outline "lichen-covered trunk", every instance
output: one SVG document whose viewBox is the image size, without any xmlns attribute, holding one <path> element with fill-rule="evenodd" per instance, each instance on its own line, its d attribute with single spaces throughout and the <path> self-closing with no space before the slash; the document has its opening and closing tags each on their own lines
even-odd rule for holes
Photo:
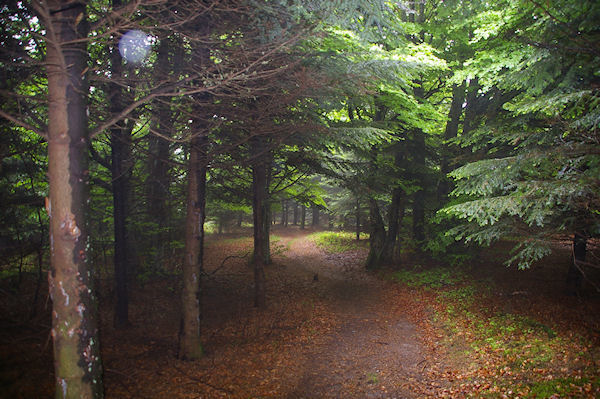
<svg viewBox="0 0 600 399">
<path fill-rule="evenodd" d="M 382 265 L 384 258 L 384 252 L 386 237 L 386 232 L 384 223 L 376 200 L 370 197 L 369 202 L 369 218 L 370 228 L 369 251 L 366 263 L 366 269 L 371 270 L 377 268 Z"/>
<path fill-rule="evenodd" d="M 53 305 L 51 334 L 53 339 L 56 389 L 56 398 L 101 398 L 103 394 L 96 315 L 96 305 L 91 280 L 91 270 L 86 258 L 88 241 L 85 216 L 88 198 L 88 146 L 86 100 L 88 89 L 85 71 L 87 58 L 85 41 L 80 40 L 87 36 L 87 22 L 84 3 L 73 3 L 68 7 L 61 1 L 49 1 L 50 14 L 41 9 L 40 15 L 47 33 L 53 39 L 47 41 L 48 113 L 48 171 L 50 191 L 46 206 L 50 219 L 50 234 L 51 262 L 48 278 L 50 295 Z M 43 16 L 49 14 L 49 20 Z"/>
<path fill-rule="evenodd" d="M 185 238 L 185 256 L 183 268 L 182 313 L 182 326 L 180 340 L 179 357 L 186 360 L 198 359 L 204 355 L 200 337 L 201 301 L 201 286 L 203 267 L 204 224 L 205 218 L 207 157 L 206 151 L 207 143 L 207 136 L 193 138 L 191 145 L 188 172 L 187 208 Z"/>
<path fill-rule="evenodd" d="M 270 159 L 262 137 L 256 137 L 251 140 L 252 154 L 259 154 L 254 161 L 252 166 L 253 180 L 253 220 L 254 244 L 253 261 L 255 290 L 254 293 L 254 305 L 257 307 L 264 307 L 266 303 L 265 280 L 264 266 L 270 262 L 270 245 L 269 241 L 270 221 L 270 214 L 268 192 L 268 180 L 270 164 Z"/>
</svg>

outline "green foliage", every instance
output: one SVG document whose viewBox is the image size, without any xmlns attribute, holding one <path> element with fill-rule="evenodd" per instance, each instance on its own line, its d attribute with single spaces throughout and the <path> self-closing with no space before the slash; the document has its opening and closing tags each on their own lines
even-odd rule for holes
<svg viewBox="0 0 600 399">
<path fill-rule="evenodd" d="M 411 287 L 425 287 L 431 289 L 438 289 L 449 286 L 454 286 L 465 281 L 466 276 L 463 272 L 455 268 L 437 267 L 422 271 L 412 270 L 402 270 L 394 272 L 392 278 L 397 281 L 405 284 Z"/>
<path fill-rule="evenodd" d="M 576 397 L 586 385 L 590 385 L 594 387 L 594 389 L 600 387 L 600 376 L 592 379 L 584 377 L 582 378 L 569 377 L 567 378 L 558 378 L 545 381 L 540 381 L 533 383 L 527 397 L 534 398 L 551 398 L 560 395 L 560 397 Z"/>
<path fill-rule="evenodd" d="M 507 102 L 499 109 L 491 109 L 480 118 L 481 127 L 457 140 L 463 144 L 492 154 L 455 169 L 450 175 L 457 183 L 453 195 L 459 199 L 442 210 L 441 215 L 461 219 L 464 223 L 449 230 L 448 234 L 457 239 L 484 245 L 508 236 L 519 238 L 511 262 L 525 268 L 550 253 L 550 243 L 553 236 L 579 231 L 591 236 L 598 234 L 600 227 L 597 211 L 600 207 L 600 189 L 597 180 L 589 177 L 600 175 L 600 156 L 594 148 L 598 145 L 599 107 L 596 72 L 593 65 L 597 57 L 583 47 L 569 46 L 574 34 L 578 41 L 590 43 L 597 41 L 597 29 L 600 11 L 598 6 L 586 1 L 579 8 L 567 1 L 553 1 L 547 4 L 514 0 L 487 7 L 471 17 L 476 27 L 471 44 L 480 50 L 467 63 L 463 76 L 477 76 L 482 84 L 482 90 L 496 96 L 506 95 Z"/>
<path fill-rule="evenodd" d="M 355 233 L 346 231 L 335 232 L 331 231 L 315 232 L 309 236 L 317 245 L 320 248 L 328 252 L 337 253 L 341 253 L 360 249 L 364 247 L 365 240 L 357 241 Z M 363 234 L 362 236 L 368 239 L 368 235 Z"/>
</svg>

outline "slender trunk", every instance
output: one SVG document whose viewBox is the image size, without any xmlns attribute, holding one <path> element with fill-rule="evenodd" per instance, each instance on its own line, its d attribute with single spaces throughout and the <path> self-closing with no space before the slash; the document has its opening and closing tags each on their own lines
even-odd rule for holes
<svg viewBox="0 0 600 399">
<path fill-rule="evenodd" d="M 87 261 L 88 245 L 86 218 L 88 163 L 88 146 L 86 104 L 88 89 L 85 71 L 87 66 L 85 38 L 88 30 L 85 4 L 74 3 L 64 8 L 64 2 L 54 0 L 48 3 L 50 14 L 42 9 L 40 14 L 48 36 L 52 35 L 52 40 L 47 40 L 48 116 L 48 171 L 50 191 L 46 206 L 50 219 L 50 269 L 48 277 L 50 295 L 53 305 L 51 334 L 54 344 L 54 358 L 56 389 L 56 398 L 103 398 L 102 375 L 96 317 L 96 301 L 91 284 L 91 269 Z M 43 18 L 49 14 L 49 21 Z"/>
<path fill-rule="evenodd" d="M 129 152 L 127 147 L 130 141 L 130 131 L 128 126 L 116 125 L 110 131 L 112 185 L 113 201 L 114 254 L 114 270 L 116 293 L 116 298 L 114 318 L 114 324 L 116 328 L 122 328 L 129 325 L 128 310 L 128 290 L 127 286 L 128 270 L 127 216 L 128 200 L 128 171 L 125 165 Z M 112 114 L 117 114 L 123 110 L 125 101 L 121 86 L 114 84 L 111 88 L 110 109 Z M 118 78 L 122 75 L 122 60 L 115 43 L 112 49 L 111 58 L 111 75 Z M 113 6 L 117 7 L 121 5 L 119 0 L 113 0 Z"/>
<path fill-rule="evenodd" d="M 384 251 L 384 259 L 387 261 L 393 261 L 399 229 L 399 213 L 404 193 L 401 188 L 394 188 L 392 195 L 392 200 L 388 212 L 388 231 L 385 242 Z"/>
<path fill-rule="evenodd" d="M 587 249 L 587 237 L 577 232 L 574 234 L 572 247 L 573 255 L 572 263 L 569 267 L 567 275 L 567 294 L 572 295 L 577 295 L 581 288 L 582 284 L 582 269 L 585 261 Z"/>
<path fill-rule="evenodd" d="M 388 212 L 388 233 L 385 244 L 384 255 L 385 259 L 389 261 L 393 260 L 397 243 L 400 223 L 400 212 L 404 207 L 404 191 L 401 187 L 395 186 L 392 191 L 392 200 Z M 405 155 L 402 147 L 396 145 L 394 156 L 394 165 L 397 179 L 403 177 L 400 175 Z"/>
<path fill-rule="evenodd" d="M 153 261 L 150 267 L 155 270 L 159 269 L 163 259 L 168 249 L 168 241 L 167 222 L 169 218 L 168 204 L 170 181 L 169 172 L 170 142 L 157 135 L 149 134 L 149 158 L 148 177 L 146 182 L 148 215 L 153 226 L 148 233 L 149 253 L 153 256 Z M 152 130 L 158 132 L 163 136 L 170 137 L 172 128 L 171 111 L 167 102 L 161 99 L 156 101 L 152 105 L 152 119 L 151 126 Z M 163 79 L 164 75 L 169 73 L 171 67 L 169 59 L 169 42 L 166 38 L 161 40 L 158 48 L 155 72 L 157 79 Z"/>
<path fill-rule="evenodd" d="M 462 134 L 466 135 L 476 126 L 477 110 L 477 104 L 478 92 L 481 87 L 478 82 L 478 78 L 473 78 L 475 79 L 470 80 L 467 90 L 466 97 L 466 103 Z"/>
<path fill-rule="evenodd" d="M 320 222 L 320 212 L 319 208 L 315 205 L 313 206 L 312 207 L 312 226 L 319 226 Z"/>
<path fill-rule="evenodd" d="M 293 224 L 294 226 L 298 225 L 298 204 L 295 202 L 294 201 L 293 208 Z"/>
<path fill-rule="evenodd" d="M 406 200 L 402 200 L 400 204 L 398 212 L 398 233 L 399 233 L 402 225 L 405 214 L 406 206 Z M 403 240 L 401 235 L 399 234 L 398 234 L 396 244 L 395 248 L 395 252 L 394 256 L 399 259 L 400 257 L 402 245 Z"/>
<path fill-rule="evenodd" d="M 281 220 L 280 222 L 281 226 L 285 226 L 286 212 L 285 200 L 281 200 L 282 213 L 281 214 Z"/>
<path fill-rule="evenodd" d="M 360 231 L 361 227 L 360 220 L 360 200 L 358 196 L 356 198 L 356 226 L 356 240 L 359 241 L 360 239 Z"/>
<path fill-rule="evenodd" d="M 255 290 L 254 295 L 254 305 L 257 307 L 264 307 L 266 303 L 264 266 L 270 262 L 269 235 L 270 223 L 268 189 L 268 179 L 269 157 L 264 153 L 267 151 L 264 144 L 264 139 L 260 137 L 255 137 L 251 140 L 252 154 L 264 154 L 257 157 L 252 165 L 253 179 L 253 204 L 254 246 L 253 259 Z"/>
<path fill-rule="evenodd" d="M 377 268 L 382 265 L 384 258 L 384 250 L 386 238 L 386 233 L 384 223 L 377 203 L 375 199 L 371 198 L 369 200 L 370 230 L 370 236 L 369 243 L 370 245 L 369 252 L 366 263 L 366 269 L 371 270 Z"/>
<path fill-rule="evenodd" d="M 426 177 L 424 171 L 426 167 L 425 160 L 425 153 L 426 149 L 425 142 L 425 133 L 420 129 L 416 129 L 414 132 L 414 144 L 415 146 L 413 158 L 414 167 L 416 168 L 416 176 L 419 187 L 413 194 L 413 202 L 412 206 L 413 214 L 413 237 L 419 246 L 422 244 L 425 239 L 425 193 Z"/>
<path fill-rule="evenodd" d="M 193 139 L 191 144 L 188 174 L 187 208 L 185 244 L 185 256 L 183 270 L 182 310 L 182 326 L 181 331 L 179 357 L 188 360 L 202 358 L 203 350 L 200 338 L 201 300 L 201 285 L 203 269 L 203 254 L 206 189 L 207 155 L 206 150 L 208 140 L 206 136 L 198 136 Z"/>
<path fill-rule="evenodd" d="M 455 84 L 452 88 L 453 95 L 444 135 L 445 142 L 442 149 L 442 156 L 440 166 L 442 176 L 440 182 L 438 189 L 438 200 L 441 202 L 446 199 L 451 189 L 450 186 L 450 182 L 447 176 L 451 169 L 450 164 L 450 160 L 453 154 L 452 153 L 451 146 L 447 141 L 457 137 L 459 124 L 465 96 L 465 88 L 464 83 L 459 86 Z"/>
<path fill-rule="evenodd" d="M 305 229 L 306 215 L 306 206 L 302 205 L 301 208 L 301 227 L 299 227 L 303 230 Z"/>
<path fill-rule="evenodd" d="M 42 220 L 41 211 L 38 207 L 37 212 L 37 216 L 38 224 L 40 227 L 40 240 L 39 244 L 37 248 L 37 275 L 36 286 L 32 302 L 31 312 L 29 318 L 33 319 L 37 313 L 37 305 L 39 297 L 40 290 L 43 279 L 43 258 L 45 250 L 44 248 L 45 224 Z"/>
</svg>

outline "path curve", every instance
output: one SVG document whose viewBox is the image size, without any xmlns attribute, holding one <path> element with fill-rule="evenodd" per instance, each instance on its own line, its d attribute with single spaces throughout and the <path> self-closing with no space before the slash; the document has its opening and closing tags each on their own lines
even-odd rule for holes
<svg viewBox="0 0 600 399">
<path fill-rule="evenodd" d="M 391 307 L 384 302 L 394 288 L 392 284 L 381 280 L 365 272 L 363 267 L 364 257 L 327 254 L 301 233 L 290 230 L 281 230 L 276 233 L 282 237 L 282 243 L 288 247 L 281 262 L 290 272 L 306 276 L 319 276 L 312 286 L 341 320 L 332 331 L 317 344 L 307 347 L 302 357 L 304 361 L 297 387 L 286 397 L 290 399 L 314 398 L 409 398 L 418 396 L 410 389 L 423 379 L 420 367 L 424 360 L 424 355 L 417 338 L 416 326 L 401 314 L 384 312 Z"/>
</svg>

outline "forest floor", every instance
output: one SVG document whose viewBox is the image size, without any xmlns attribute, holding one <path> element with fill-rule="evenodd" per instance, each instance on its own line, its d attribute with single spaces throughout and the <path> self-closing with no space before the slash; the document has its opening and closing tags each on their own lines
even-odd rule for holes
<svg viewBox="0 0 600 399">
<path fill-rule="evenodd" d="M 208 238 L 205 258 L 207 277 L 204 284 L 202 337 L 207 355 L 195 363 L 177 360 L 180 282 L 176 272 L 132 284 L 130 310 L 131 327 L 116 331 L 112 326 L 113 289 L 109 277 L 99 280 L 102 352 L 106 398 L 326 398 L 515 397 L 600 397 L 600 296 L 587 289 L 580 297 L 568 297 L 561 294 L 569 250 L 559 248 L 551 260 L 524 273 L 499 265 L 499 253 L 506 251 L 501 246 L 487 251 L 467 266 L 458 268 L 442 267 L 434 260 L 403 258 L 402 266 L 375 273 L 365 273 L 366 241 L 345 252 L 323 251 L 305 232 L 292 228 L 275 230 L 272 240 L 273 263 L 267 267 L 267 308 L 258 310 L 252 306 L 252 271 L 247 262 L 253 240 L 244 235 L 224 235 Z M 51 398 L 53 390 L 51 342 L 49 338 L 49 303 L 42 298 L 35 318 L 28 317 L 35 279 L 24 279 L 17 291 L 6 281 L 0 282 L 0 398 Z"/>
</svg>

